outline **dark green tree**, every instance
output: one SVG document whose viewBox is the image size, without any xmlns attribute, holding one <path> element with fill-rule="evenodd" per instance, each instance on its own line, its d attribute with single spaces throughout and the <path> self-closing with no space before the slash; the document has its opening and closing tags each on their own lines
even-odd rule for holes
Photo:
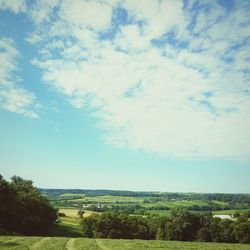
<svg viewBox="0 0 250 250">
<path fill-rule="evenodd" d="M 85 212 L 83 210 L 79 210 L 77 214 L 79 217 L 79 218 L 83 218 L 83 216 Z"/>
<path fill-rule="evenodd" d="M 47 199 L 39 193 L 39 191 L 33 186 L 32 181 L 26 180 L 16 176 L 12 177 L 10 183 L 6 182 L 1 175 L 0 180 L 0 196 L 1 200 L 0 211 L 0 224 L 7 230 L 29 235 L 43 234 L 47 233 L 49 229 L 53 226 L 57 218 L 57 210 L 52 207 Z"/>
<path fill-rule="evenodd" d="M 234 234 L 236 241 L 240 243 L 250 243 L 250 223 L 247 218 L 241 217 L 235 222 L 235 227 Z"/>
<path fill-rule="evenodd" d="M 170 231 L 171 239 L 176 240 L 191 241 L 197 238 L 197 234 L 201 226 L 200 225 L 199 216 L 194 215 L 196 214 L 191 214 L 190 212 L 185 209 L 182 208 L 178 209 L 173 209 L 171 212 L 171 224 Z"/>
</svg>

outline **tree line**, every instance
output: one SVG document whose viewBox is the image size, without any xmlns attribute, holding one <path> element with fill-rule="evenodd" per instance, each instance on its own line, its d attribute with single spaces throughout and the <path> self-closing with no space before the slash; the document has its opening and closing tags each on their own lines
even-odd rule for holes
<svg viewBox="0 0 250 250">
<path fill-rule="evenodd" d="M 215 200 L 224 202 L 228 203 L 239 204 L 246 204 L 250 205 L 250 194 L 240 194 L 218 193 L 183 193 L 161 192 L 153 192 L 137 191 L 115 190 L 104 190 L 74 189 L 39 189 L 40 192 L 45 194 L 51 197 L 56 196 L 66 193 L 75 194 L 82 194 L 89 197 L 94 196 L 104 196 L 109 195 L 113 196 L 136 197 L 143 197 L 150 198 L 150 200 L 155 199 L 159 201 L 163 199 L 168 200 L 198 200 L 209 201 Z"/>
<path fill-rule="evenodd" d="M 192 201 L 197 200 L 204 201 L 208 203 L 207 205 L 198 206 L 194 205 L 194 207 L 189 210 L 198 211 L 212 211 L 216 210 L 239 209 L 246 209 L 250 207 L 250 194 L 234 194 L 212 193 L 180 193 L 158 192 L 138 192 L 130 191 L 108 190 L 95 190 L 73 189 L 39 189 L 39 191 L 47 196 L 51 201 L 54 205 L 59 206 L 72 207 L 76 203 L 73 199 L 79 199 L 79 193 L 86 197 L 102 196 L 109 195 L 114 196 L 135 197 L 144 198 L 143 203 L 153 203 L 163 201 L 163 202 L 172 201 Z M 65 197 L 59 196 L 65 193 L 68 193 L 72 194 L 70 201 Z M 226 204 L 218 204 L 213 201 L 220 201 Z M 91 203 L 95 204 L 95 201 L 88 201 L 89 205 Z M 132 201 L 131 200 L 131 204 L 136 202 Z M 117 203 L 124 203 L 121 201 Z M 78 196 L 74 196 L 75 193 Z M 164 207 L 163 210 L 167 210 Z"/>
<path fill-rule="evenodd" d="M 202 215 L 190 213 L 188 210 L 182 209 L 175 209 L 171 211 L 171 216 L 169 217 L 157 216 L 159 217 L 151 216 L 144 217 L 142 216 L 133 216 L 122 213 L 110 212 L 99 214 L 94 214 L 88 217 L 83 218 L 81 222 L 84 236 L 92 238 L 137 239 L 155 240 L 153 239 L 166 240 L 191 241 L 197 241 L 239 243 L 250 243 L 250 222 L 246 216 L 241 216 L 236 220 L 213 218 L 211 214 Z"/>
<path fill-rule="evenodd" d="M 57 210 L 51 206 L 49 202 L 33 185 L 32 181 L 22 179 L 21 177 L 13 176 L 10 182 L 6 181 L 0 174 L 0 234 L 7 234 L 11 232 L 19 233 L 27 235 L 37 235 L 46 234 L 53 226 L 56 222 L 57 218 Z"/>
</svg>

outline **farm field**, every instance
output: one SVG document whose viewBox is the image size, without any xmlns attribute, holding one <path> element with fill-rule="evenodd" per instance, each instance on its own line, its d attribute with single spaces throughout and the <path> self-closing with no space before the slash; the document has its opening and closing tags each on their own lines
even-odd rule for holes
<svg viewBox="0 0 250 250">
<path fill-rule="evenodd" d="M 51 233 L 52 235 L 57 236 L 79 237 L 83 236 L 82 235 L 82 232 L 80 223 L 80 219 L 77 215 L 78 210 L 76 209 L 63 208 L 58 211 L 65 214 L 65 217 L 60 217 L 57 226 Z M 83 216 L 84 217 L 86 217 L 97 212 L 87 211 L 86 211 Z"/>
<path fill-rule="evenodd" d="M 110 205 L 117 205 L 121 204 L 123 205 L 134 204 L 138 204 L 145 207 L 150 207 L 156 205 L 164 205 L 169 207 L 184 206 L 191 206 L 196 205 L 200 206 L 209 204 L 205 201 L 195 200 L 172 200 L 160 199 L 156 199 L 153 197 L 135 197 L 117 196 L 113 196 L 109 195 L 105 196 L 87 196 L 80 194 L 74 194 L 66 193 L 53 198 L 52 201 L 55 202 L 55 201 L 64 203 L 65 202 L 74 205 L 92 203 L 100 203 Z M 221 207 L 226 205 L 226 204 L 222 202 L 220 202 Z M 220 203 L 215 201 L 214 203 Z"/>
<path fill-rule="evenodd" d="M 75 225 L 76 224 L 79 224 L 79 219 L 77 215 L 77 212 L 80 210 L 76 208 L 61 208 L 60 207 L 59 212 L 65 213 L 66 217 L 62 218 L 61 217 L 62 223 L 67 223 L 67 221 L 73 221 Z M 243 213 L 247 210 L 241 209 L 237 210 L 222 210 L 212 211 L 212 214 L 215 215 L 227 214 L 231 215 L 237 212 Z M 165 210 L 154 209 L 146 211 L 148 212 L 146 213 L 151 214 L 163 216 L 170 216 L 171 212 L 171 210 Z M 99 212 L 84 210 L 85 213 L 84 213 L 83 217 L 86 217 Z M 207 213 L 205 212 L 199 211 L 195 211 L 195 213 Z"/>
<path fill-rule="evenodd" d="M 225 214 L 232 215 L 238 212 L 243 213 L 249 209 L 248 205 L 246 206 L 244 202 L 238 203 L 238 208 L 234 209 L 228 202 L 221 200 L 221 197 L 217 197 L 214 194 L 214 199 L 208 199 L 207 195 L 187 194 L 174 194 L 168 197 L 163 195 L 158 197 L 150 196 L 137 196 L 115 195 L 110 194 L 104 195 L 87 194 L 74 192 L 74 193 L 67 192 L 54 195 L 52 197 L 49 192 L 45 194 L 50 200 L 53 205 L 62 211 L 67 211 L 67 216 L 76 217 L 77 211 L 81 209 L 85 211 L 85 216 L 89 215 L 94 211 L 100 211 L 98 212 L 108 211 L 116 209 L 120 209 L 132 214 L 149 215 L 149 214 L 156 215 L 169 216 L 171 212 L 171 209 L 181 207 L 186 208 L 190 211 L 196 213 L 204 213 L 211 212 L 215 215 Z M 132 208 L 132 213 L 130 208 Z"/>
<path fill-rule="evenodd" d="M 58 196 L 56 198 L 57 201 L 61 201 L 59 200 L 66 201 L 72 203 L 78 204 L 85 203 L 100 203 L 112 205 L 125 204 L 137 204 L 141 205 L 145 207 L 148 207 L 156 205 L 164 205 L 169 207 L 184 206 L 189 206 L 198 205 L 200 206 L 209 204 L 205 201 L 195 200 L 167 200 L 163 198 L 164 199 L 156 199 L 153 197 L 137 197 L 115 196 L 110 195 L 98 196 L 86 196 L 82 194 L 74 194 L 66 193 Z M 217 201 L 212 201 L 216 204 L 218 204 L 225 207 L 226 203 Z"/>
<path fill-rule="evenodd" d="M 80 217 L 77 216 L 77 212 L 79 211 L 78 209 L 70 208 L 61 208 L 60 207 L 59 212 L 65 213 L 66 217 L 71 217 L 69 218 L 76 219 Z M 98 213 L 96 212 L 86 210 L 83 216 L 84 217 L 86 217 L 94 213 Z"/>
<path fill-rule="evenodd" d="M 58 210 L 60 211 L 58 212 L 66 214 L 65 215 L 65 217 L 60 217 L 56 229 L 54 229 L 51 233 L 52 235 L 57 236 L 63 236 L 76 237 L 80 237 L 82 236 L 82 232 L 80 224 L 80 219 L 77 215 L 78 209 L 62 208 Z M 87 211 L 86 211 L 83 216 L 84 217 L 86 217 L 97 212 Z"/>
<path fill-rule="evenodd" d="M 23 250 L 28 249 L 55 250 L 64 250 L 62 249 L 71 250 L 126 250 L 149 249 L 174 249 L 187 250 L 191 249 L 196 250 L 240 250 L 238 249 L 246 250 L 250 250 L 250 245 L 242 244 L 209 243 L 187 242 L 168 241 L 138 240 L 121 240 L 99 239 L 74 238 L 58 237 L 32 237 L 0 236 L 0 249 L 5 250 Z"/>
</svg>

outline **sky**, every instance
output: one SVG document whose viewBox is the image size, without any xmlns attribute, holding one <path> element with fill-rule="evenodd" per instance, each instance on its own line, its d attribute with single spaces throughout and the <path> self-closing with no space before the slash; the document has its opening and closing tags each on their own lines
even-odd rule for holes
<svg viewBox="0 0 250 250">
<path fill-rule="evenodd" d="M 33 180 L 35 186 L 47 188 L 69 188 L 137 190 L 176 192 L 205 192 L 250 193 L 250 1 L 246 0 L 182 0 L 106 0 L 0 0 L 0 173 L 7 179 L 14 175 Z"/>
</svg>

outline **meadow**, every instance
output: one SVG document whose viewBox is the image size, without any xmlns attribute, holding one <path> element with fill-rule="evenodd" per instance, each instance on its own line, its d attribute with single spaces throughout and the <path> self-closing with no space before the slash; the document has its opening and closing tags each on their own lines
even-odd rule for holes
<svg viewBox="0 0 250 250">
<path fill-rule="evenodd" d="M 131 240 L 97 239 L 78 238 L 58 237 L 31 237 L 9 236 L 0 236 L 0 249 L 5 250 L 23 250 L 28 249 L 33 250 L 37 249 L 46 250 L 89 250 L 126 250 L 149 249 L 164 249 L 195 250 L 238 250 L 240 249 L 245 250 L 249 250 L 250 246 L 245 244 L 236 244 L 214 243 L 187 242 L 151 240 Z"/>
</svg>

